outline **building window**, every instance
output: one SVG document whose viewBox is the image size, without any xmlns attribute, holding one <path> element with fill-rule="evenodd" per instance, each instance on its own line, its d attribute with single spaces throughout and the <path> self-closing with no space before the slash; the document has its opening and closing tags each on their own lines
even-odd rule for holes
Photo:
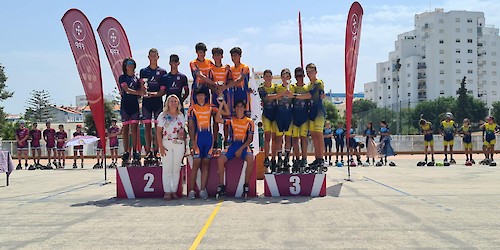
<svg viewBox="0 0 500 250">
<path fill-rule="evenodd" d="M 439 54 L 444 54 L 444 50 L 440 49 L 442 50 L 439 50 Z"/>
<path fill-rule="evenodd" d="M 492 81 L 492 85 L 495 86 L 497 85 L 497 81 Z"/>
<path fill-rule="evenodd" d="M 411 93 L 408 93 L 408 97 L 412 96 L 411 95 Z"/>
<path fill-rule="evenodd" d="M 388 85 L 388 89 L 391 89 L 391 87 L 392 86 Z"/>
<path fill-rule="evenodd" d="M 473 60 L 472 59 L 468 59 L 468 64 L 472 64 L 473 62 Z"/>
<path fill-rule="evenodd" d="M 461 73 L 461 70 L 460 69 L 456 69 L 456 73 L 459 74 Z"/>
<path fill-rule="evenodd" d="M 491 52 L 492 54 L 492 56 L 496 56 L 497 55 L 496 51 Z"/>
<path fill-rule="evenodd" d="M 460 49 L 456 49 L 456 53 L 461 53 L 461 50 Z"/>
<path fill-rule="evenodd" d="M 388 99 L 391 99 L 391 97 L 392 96 L 388 95 Z"/>
<path fill-rule="evenodd" d="M 444 70 L 440 70 L 440 74 L 443 75 L 444 75 Z"/>
<path fill-rule="evenodd" d="M 455 22 L 460 22 L 460 18 L 455 18 Z"/>
<path fill-rule="evenodd" d="M 472 54 L 473 52 L 473 50 L 472 49 L 468 49 L 468 53 Z"/>
<path fill-rule="evenodd" d="M 457 28 L 455 29 L 456 33 L 460 33 L 460 28 Z"/>
<path fill-rule="evenodd" d="M 443 40 L 439 40 L 439 44 L 443 44 L 445 42 Z"/>
<path fill-rule="evenodd" d="M 410 67 L 410 63 L 408 63 L 407 66 L 408 69 Z"/>
<path fill-rule="evenodd" d="M 439 63 L 440 64 L 444 64 L 444 60 L 440 60 Z"/>
<path fill-rule="evenodd" d="M 462 80 L 460 79 L 456 79 L 456 84 L 459 84 L 460 85 Z"/>
<path fill-rule="evenodd" d="M 440 90 L 440 95 L 444 95 L 445 91 L 444 93 L 444 90 Z"/>
<path fill-rule="evenodd" d="M 409 88 L 411 85 L 411 83 L 409 81 L 407 85 L 408 85 Z"/>
<path fill-rule="evenodd" d="M 460 43 L 460 39 L 458 38 L 456 38 L 456 43 Z"/>
<path fill-rule="evenodd" d="M 472 19 L 470 18 L 468 18 L 467 21 L 468 23 L 472 23 Z"/>
<path fill-rule="evenodd" d="M 492 75 L 495 76 L 497 75 L 497 72 L 496 71 L 492 71 Z"/>
<path fill-rule="evenodd" d="M 456 63 L 461 63 L 461 60 L 460 59 L 456 59 Z"/>
<path fill-rule="evenodd" d="M 444 29 L 439 29 L 439 34 L 443 34 L 444 33 Z"/>
<path fill-rule="evenodd" d="M 381 98 L 383 97 L 379 96 L 379 100 L 383 99 Z"/>
<path fill-rule="evenodd" d="M 468 28 L 467 31 L 467 33 L 473 33 L 473 29 L 472 28 Z"/>
<path fill-rule="evenodd" d="M 495 96 L 497 95 L 497 91 L 492 91 L 492 95 Z"/>
<path fill-rule="evenodd" d="M 440 80 L 440 84 L 443 85 L 444 85 L 444 80 Z"/>
<path fill-rule="evenodd" d="M 468 70 L 468 74 L 473 74 L 473 70 Z"/>
<path fill-rule="evenodd" d="M 467 43 L 473 43 L 473 39 L 469 39 L 468 38 Z"/>
<path fill-rule="evenodd" d="M 497 65 L 495 61 L 493 61 L 492 64 L 492 66 L 496 66 Z"/>
</svg>

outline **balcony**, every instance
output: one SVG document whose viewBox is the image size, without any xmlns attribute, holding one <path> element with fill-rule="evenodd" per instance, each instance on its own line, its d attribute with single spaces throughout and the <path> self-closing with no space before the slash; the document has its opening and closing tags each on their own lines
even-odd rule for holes
<svg viewBox="0 0 500 250">
<path fill-rule="evenodd" d="M 418 63 L 417 68 L 418 69 L 426 69 L 426 63 Z"/>
<path fill-rule="evenodd" d="M 426 90 L 426 83 L 424 82 L 425 83 L 420 83 L 418 84 L 418 88 L 419 92 L 421 90 Z"/>
<path fill-rule="evenodd" d="M 426 79 L 426 74 L 421 74 L 419 73 L 417 77 L 417 79 L 421 80 Z"/>
</svg>

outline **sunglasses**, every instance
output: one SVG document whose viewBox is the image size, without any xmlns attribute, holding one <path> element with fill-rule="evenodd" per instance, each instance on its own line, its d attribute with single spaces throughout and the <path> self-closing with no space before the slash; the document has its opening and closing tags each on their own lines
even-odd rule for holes
<svg viewBox="0 0 500 250">
<path fill-rule="evenodd" d="M 128 65 L 135 65 L 135 63 L 133 61 L 129 61 L 125 64 Z"/>
</svg>

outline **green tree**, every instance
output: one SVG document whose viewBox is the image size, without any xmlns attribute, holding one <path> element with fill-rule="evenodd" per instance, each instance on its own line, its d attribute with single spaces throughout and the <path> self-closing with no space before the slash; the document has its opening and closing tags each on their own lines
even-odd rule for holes
<svg viewBox="0 0 500 250">
<path fill-rule="evenodd" d="M 84 118 L 84 125 L 86 134 L 90 135 L 97 136 L 97 133 L 96 128 L 92 114 L 86 114 Z M 111 122 L 112 118 L 115 118 L 113 111 L 113 106 L 112 102 L 105 102 L 104 110 L 105 112 L 105 128 L 107 128 L 111 126 Z"/>
<path fill-rule="evenodd" d="M 352 111 L 352 113 L 355 114 L 366 111 L 374 109 L 377 107 L 375 103 L 369 100 L 363 99 L 358 99 L 353 102 Z"/>
<path fill-rule="evenodd" d="M 328 120 L 332 123 L 330 124 L 335 124 L 341 119 L 337 108 L 336 107 L 333 103 L 327 100 L 323 100 L 325 101 L 323 102 L 326 113 L 326 120 Z"/>
<path fill-rule="evenodd" d="M 52 106 L 51 101 L 50 94 L 45 90 L 32 90 L 31 97 L 27 101 L 27 106 L 25 115 L 25 119 L 34 122 L 40 122 L 49 120 L 52 116 L 50 107 Z"/>
<path fill-rule="evenodd" d="M 492 115 L 495 119 L 495 121 L 498 121 L 500 118 L 500 102 L 498 101 L 494 102 L 492 104 L 491 117 Z"/>
<path fill-rule="evenodd" d="M 6 90 L 7 87 L 6 82 L 8 78 L 7 77 L 4 72 L 4 67 L 3 67 L 0 62 L 0 103 L 9 98 L 13 96 L 14 92 L 10 92 Z M 3 108 L 4 107 L 0 106 L 0 125 L 5 123 L 6 114 L 4 113 Z"/>
<path fill-rule="evenodd" d="M 4 140 L 15 140 L 15 130 L 19 127 L 19 123 L 17 121 L 16 123 L 12 122 L 5 122 L 1 124 L 0 125 L 0 138 L 2 138 Z"/>
</svg>

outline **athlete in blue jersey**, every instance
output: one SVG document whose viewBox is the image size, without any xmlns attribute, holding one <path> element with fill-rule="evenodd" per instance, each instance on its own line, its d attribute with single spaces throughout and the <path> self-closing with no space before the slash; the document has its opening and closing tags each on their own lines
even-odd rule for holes
<svg viewBox="0 0 500 250">
<path fill-rule="evenodd" d="M 184 113 L 184 108 L 183 103 L 188 97 L 190 93 L 188 85 L 188 81 L 187 76 L 179 72 L 178 68 L 180 64 L 179 56 L 175 54 L 171 54 L 169 59 L 171 68 L 170 72 L 162 77 L 160 81 L 161 85 L 166 88 L 166 96 L 173 94 L 177 96 L 181 102 L 180 104 L 182 108 L 181 107 L 181 112 Z"/>
<path fill-rule="evenodd" d="M 323 135 L 325 147 L 325 153 L 328 154 L 328 162 L 331 167 L 332 164 L 331 160 L 332 156 L 332 152 L 333 140 L 332 142 L 333 134 L 333 130 L 331 127 L 331 123 L 328 119 L 325 123 L 325 127 L 323 131 Z M 327 158 L 325 155 L 325 160 L 326 162 Z"/>
<path fill-rule="evenodd" d="M 343 159 L 343 152 L 345 144 L 345 130 L 342 123 L 340 122 L 339 121 L 337 127 L 334 131 L 334 133 L 333 133 L 336 145 L 336 159 L 335 164 L 339 163 L 338 162 L 339 154 L 340 151 L 341 160 L 342 164 L 344 162 Z"/>
<path fill-rule="evenodd" d="M 141 69 L 139 74 L 145 85 L 144 87 L 146 91 L 145 95 L 143 96 L 142 107 L 142 122 L 145 126 L 145 140 L 146 144 L 144 145 L 145 149 L 148 154 L 147 158 L 152 158 L 158 153 L 154 144 L 151 151 L 152 133 L 152 123 L 156 124 L 156 120 L 163 107 L 163 102 L 162 98 L 165 93 L 165 86 L 161 86 L 160 79 L 166 74 L 166 70 L 158 66 L 159 53 L 156 48 L 149 49 L 148 57 L 150 64 L 145 68 Z"/>
<path fill-rule="evenodd" d="M 133 156 L 135 160 L 140 160 L 140 155 L 137 151 L 136 147 L 138 139 L 137 129 L 139 121 L 139 98 L 145 94 L 145 90 L 141 80 L 135 76 L 136 62 L 130 58 L 125 58 L 122 65 L 123 73 L 119 78 L 119 83 L 121 90 L 121 106 L 120 111 L 122 119 L 123 129 L 123 137 L 124 153 L 122 157 L 124 164 L 128 163 L 130 155 L 129 135 L 130 129 L 132 134 Z"/>
</svg>

